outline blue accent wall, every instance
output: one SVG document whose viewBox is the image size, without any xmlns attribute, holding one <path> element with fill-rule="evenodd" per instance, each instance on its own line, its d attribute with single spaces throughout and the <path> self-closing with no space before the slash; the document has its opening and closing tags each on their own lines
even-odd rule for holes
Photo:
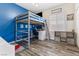
<svg viewBox="0 0 79 59">
<path fill-rule="evenodd" d="M 13 3 L 0 3 L 0 36 L 4 38 L 7 42 L 11 42 L 15 40 L 15 19 L 14 19 L 17 15 L 22 14 L 28 11 L 28 10 L 21 7 Z"/>
</svg>

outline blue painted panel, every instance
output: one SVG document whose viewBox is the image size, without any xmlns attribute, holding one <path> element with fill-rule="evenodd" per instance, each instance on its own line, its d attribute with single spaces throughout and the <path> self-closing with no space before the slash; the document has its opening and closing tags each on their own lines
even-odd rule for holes
<svg viewBox="0 0 79 59">
<path fill-rule="evenodd" d="M 2 36 L 7 42 L 11 42 L 15 40 L 15 17 L 19 15 L 27 12 L 28 10 L 21 7 L 13 3 L 0 3 L 0 36 Z M 31 25 L 31 30 L 35 30 L 37 28 L 38 29 L 42 27 L 39 25 Z M 26 27 L 24 26 L 28 24 L 24 24 L 23 23 L 24 27 L 23 29 L 21 28 L 20 27 L 20 23 L 18 26 L 18 30 L 28 30 L 26 29 L 28 28 L 24 28 Z M 23 34 L 22 33 L 22 35 L 23 35 Z"/>
<path fill-rule="evenodd" d="M 25 9 L 13 3 L 0 3 L 0 36 L 2 36 L 7 42 L 11 42 L 15 40 L 15 19 L 14 18 L 20 14 L 22 14 L 28 11 L 28 10 Z"/>
</svg>

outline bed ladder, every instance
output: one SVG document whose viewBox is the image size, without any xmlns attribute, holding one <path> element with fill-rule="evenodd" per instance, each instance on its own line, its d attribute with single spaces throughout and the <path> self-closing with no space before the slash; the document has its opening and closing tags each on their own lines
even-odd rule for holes
<svg viewBox="0 0 79 59">
<path fill-rule="evenodd" d="M 46 33 L 46 37 L 49 41 L 50 39 L 50 35 L 48 26 L 47 21 L 46 19 L 45 21 L 45 25 Z"/>
</svg>

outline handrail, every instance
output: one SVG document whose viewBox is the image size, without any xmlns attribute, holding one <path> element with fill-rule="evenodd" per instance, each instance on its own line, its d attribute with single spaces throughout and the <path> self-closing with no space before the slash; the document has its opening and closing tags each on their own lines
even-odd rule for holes
<svg viewBox="0 0 79 59">
<path fill-rule="evenodd" d="M 16 18 L 28 15 L 28 12 L 21 14 L 15 17 L 18 17 Z"/>
</svg>

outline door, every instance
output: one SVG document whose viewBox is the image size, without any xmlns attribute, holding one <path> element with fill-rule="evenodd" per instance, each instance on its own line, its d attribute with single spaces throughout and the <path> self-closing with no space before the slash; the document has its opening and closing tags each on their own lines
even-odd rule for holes
<svg viewBox="0 0 79 59">
<path fill-rule="evenodd" d="M 48 22 L 49 26 L 48 24 L 50 35 L 50 39 L 53 40 L 54 40 L 54 32 L 56 29 L 56 16 L 57 15 L 53 14 L 49 16 L 49 21 Z"/>
</svg>

